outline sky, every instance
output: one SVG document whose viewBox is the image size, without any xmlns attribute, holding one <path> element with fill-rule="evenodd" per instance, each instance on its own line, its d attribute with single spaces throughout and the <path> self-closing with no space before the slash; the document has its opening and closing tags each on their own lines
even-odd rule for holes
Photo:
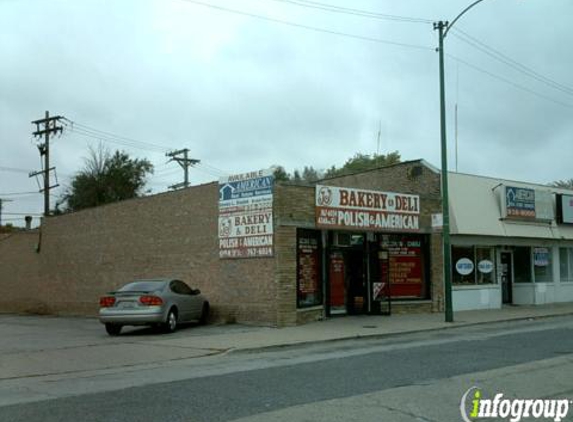
<svg viewBox="0 0 573 422">
<path fill-rule="evenodd" d="M 436 20 L 452 21 L 471 1 L 443 0 L 0 0 L 0 79 L 0 197 L 3 201 L 2 222 L 21 225 L 24 214 L 39 216 L 44 204 L 36 180 L 27 173 L 42 169 L 32 121 L 43 118 L 46 111 L 66 118 L 60 122 L 64 130 L 50 141 L 51 165 L 55 166 L 59 187 L 50 190 L 52 206 L 64 192 L 74 174 L 82 169 L 90 148 L 103 146 L 128 152 L 132 157 L 149 159 L 156 167 L 146 186 L 150 193 L 162 192 L 182 180 L 183 171 L 165 156 L 167 151 L 185 148 L 201 163 L 189 171 L 192 185 L 215 181 L 221 176 L 281 165 L 290 172 L 308 165 L 320 169 L 343 165 L 352 155 L 399 152 L 403 160 L 423 159 L 440 168 L 439 85 Z M 569 0 L 482 0 L 457 21 L 445 39 L 446 110 L 449 170 L 541 184 L 573 178 L 573 71 L 573 3 Z"/>
</svg>

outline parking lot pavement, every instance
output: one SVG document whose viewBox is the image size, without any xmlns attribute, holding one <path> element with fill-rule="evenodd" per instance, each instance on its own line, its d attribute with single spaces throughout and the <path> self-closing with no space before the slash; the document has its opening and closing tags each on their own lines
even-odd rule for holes
<svg viewBox="0 0 573 422">
<path fill-rule="evenodd" d="M 148 328 L 124 328 L 120 337 L 110 337 L 96 318 L 0 315 L 0 380 L 56 374 L 74 373 L 83 371 L 106 370 L 155 364 L 220 354 L 233 350 L 257 350 L 275 347 L 347 339 L 380 337 L 420 331 L 435 330 L 478 324 L 487 324 L 501 321 L 573 315 L 573 303 L 538 306 L 516 306 L 495 310 L 456 312 L 455 323 L 445 323 L 443 314 L 409 314 L 388 316 L 358 316 L 329 319 L 299 326 L 280 329 L 232 324 L 182 327 L 176 333 L 165 335 Z"/>
<path fill-rule="evenodd" d="M 4 380 L 47 375 L 146 365 L 161 362 L 201 357 L 224 352 L 225 350 L 201 347 L 195 342 L 175 346 L 161 343 L 166 339 L 175 341 L 179 338 L 188 336 L 191 331 L 204 329 L 205 327 L 184 327 L 177 333 L 165 336 L 150 329 L 125 329 L 125 333 L 118 337 L 110 337 L 96 318 L 70 318 L 43 316 L 22 316 L 0 315 L 0 380 Z"/>
</svg>

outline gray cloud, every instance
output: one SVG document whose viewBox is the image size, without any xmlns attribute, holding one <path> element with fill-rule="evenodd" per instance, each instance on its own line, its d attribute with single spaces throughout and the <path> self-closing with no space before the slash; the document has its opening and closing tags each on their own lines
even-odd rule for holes
<svg viewBox="0 0 573 422">
<path fill-rule="evenodd" d="M 26 0 L 15 2 L 0 1 L 0 23 L 3 29 L 1 78 L 4 82 L 0 103 L 1 166 L 38 169 L 40 157 L 30 137 L 30 121 L 42 117 L 45 110 L 106 131 L 173 148 L 187 147 L 207 165 L 232 173 L 280 164 L 291 170 L 308 165 L 323 168 L 341 164 L 356 152 L 371 153 L 377 150 L 376 135 L 380 121 L 382 128 L 381 152 L 399 150 L 404 159 L 424 158 L 440 166 L 438 80 L 437 34 L 430 25 L 366 19 L 344 14 L 333 14 L 272 1 L 248 0 L 243 1 L 207 0 L 213 4 L 321 28 L 418 45 L 429 49 L 419 50 L 314 32 L 199 6 L 180 0 L 126 0 L 119 2 Z M 446 66 L 450 168 L 455 168 L 453 103 L 459 101 L 459 161 L 460 171 L 542 182 L 573 177 L 568 164 L 573 154 L 571 109 L 538 97 L 449 59 Z M 570 21 L 573 5 L 565 0 L 523 1 L 484 1 L 455 25 L 488 45 L 560 83 L 569 84 L 573 57 Z M 535 81 L 499 63 L 455 37 L 452 31 L 446 40 L 446 52 L 496 75 L 567 104 L 573 104 L 573 97 Z M 467 4 L 456 1 L 328 1 L 332 4 L 416 17 L 451 19 Z M 61 174 L 72 174 L 80 168 L 88 146 L 97 142 L 69 132 L 54 143 L 53 161 Z M 155 191 L 180 180 L 175 165 L 166 165 L 163 153 L 107 144 L 150 159 L 157 165 L 157 174 L 152 180 Z M 0 172 L 0 193 L 35 189 L 34 182 L 21 173 Z M 8 205 L 13 212 L 42 211 L 40 196 Z M 193 182 L 213 180 L 216 176 L 207 168 L 192 170 Z"/>
</svg>

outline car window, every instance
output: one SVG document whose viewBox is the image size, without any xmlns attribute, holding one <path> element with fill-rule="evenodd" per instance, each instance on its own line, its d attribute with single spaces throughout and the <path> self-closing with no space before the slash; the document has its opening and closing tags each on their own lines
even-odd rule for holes
<svg viewBox="0 0 573 422">
<path fill-rule="evenodd" d="M 125 285 L 117 291 L 126 292 L 132 291 L 143 292 L 151 292 L 161 290 L 165 286 L 166 282 L 164 281 L 135 281 L 137 282 L 132 282 Z"/>
<path fill-rule="evenodd" d="M 170 287 L 173 292 L 180 294 L 184 294 L 189 295 L 193 294 L 193 291 L 183 282 L 179 280 L 175 280 L 170 283 Z"/>
</svg>

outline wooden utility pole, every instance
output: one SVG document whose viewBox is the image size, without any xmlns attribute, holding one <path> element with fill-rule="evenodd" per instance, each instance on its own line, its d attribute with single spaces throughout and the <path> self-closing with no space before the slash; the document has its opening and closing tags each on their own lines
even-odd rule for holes
<svg viewBox="0 0 573 422">
<path fill-rule="evenodd" d="M 0 228 L 2 225 L 2 217 L 3 203 L 7 202 L 11 202 L 13 200 L 8 199 L 4 199 L 0 198 Z"/>
<path fill-rule="evenodd" d="M 190 186 L 188 173 L 189 167 L 200 162 L 200 160 L 196 159 L 192 159 L 188 158 L 189 149 L 186 148 L 181 150 L 166 153 L 166 156 L 172 158 L 168 161 L 174 161 L 178 163 L 182 167 L 184 171 L 184 181 L 173 185 L 169 186 L 169 188 L 174 190 Z M 183 157 L 178 157 L 179 155 L 183 155 Z"/>
<path fill-rule="evenodd" d="M 34 136 L 40 138 L 44 135 L 44 143 L 39 144 L 38 147 L 41 157 L 44 156 L 44 166 L 43 170 L 35 172 L 29 174 L 29 177 L 34 177 L 39 175 L 43 175 L 43 187 L 39 191 L 44 193 L 44 216 L 48 216 L 50 212 L 50 201 L 49 193 L 50 189 L 60 186 L 56 183 L 55 185 L 50 185 L 50 171 L 55 170 L 55 167 L 50 168 L 50 147 L 49 149 L 50 136 L 59 132 L 62 133 L 63 127 L 58 125 L 58 122 L 64 117 L 60 116 L 49 117 L 49 111 L 45 111 L 45 118 L 33 121 L 31 123 L 36 125 L 36 129 L 33 133 Z"/>
</svg>

